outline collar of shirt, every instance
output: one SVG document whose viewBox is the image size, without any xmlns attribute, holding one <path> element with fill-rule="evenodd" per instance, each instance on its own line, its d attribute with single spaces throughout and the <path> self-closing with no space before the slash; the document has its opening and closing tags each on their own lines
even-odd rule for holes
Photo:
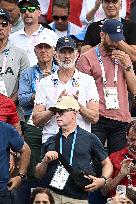
<svg viewBox="0 0 136 204">
<path fill-rule="evenodd" d="M 40 68 L 39 64 L 38 64 L 34 66 L 34 69 L 37 69 L 38 73 L 41 73 L 43 75 L 42 69 Z M 57 64 L 56 66 L 53 62 L 52 65 L 52 73 L 54 73 L 57 69 Z"/>
<path fill-rule="evenodd" d="M 39 27 L 31 36 L 37 36 L 39 32 L 43 26 L 40 24 Z M 24 28 L 18 31 L 20 35 L 24 35 L 29 36 L 25 33 Z"/>
<path fill-rule="evenodd" d="M 75 81 L 77 81 L 79 77 L 78 73 L 80 72 L 76 69 L 75 70 L 74 74 L 71 79 Z M 58 69 L 57 72 L 56 70 L 54 74 L 52 74 L 52 80 L 56 81 L 54 80 L 59 81 L 60 81 L 58 75 Z"/>
<path fill-rule="evenodd" d="M 5 48 L 2 52 L 2 53 L 6 51 L 7 50 L 9 50 L 12 46 L 12 44 L 10 40 L 9 39 Z"/>
</svg>

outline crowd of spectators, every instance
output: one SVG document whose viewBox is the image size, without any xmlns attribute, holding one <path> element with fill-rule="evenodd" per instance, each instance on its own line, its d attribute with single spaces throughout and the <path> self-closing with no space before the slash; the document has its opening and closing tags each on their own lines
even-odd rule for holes
<svg viewBox="0 0 136 204">
<path fill-rule="evenodd" d="M 31 204 L 41 203 L 52 204 L 119 204 L 136 204 L 136 82 L 136 0 L 0 0 L 0 204 Z"/>
</svg>

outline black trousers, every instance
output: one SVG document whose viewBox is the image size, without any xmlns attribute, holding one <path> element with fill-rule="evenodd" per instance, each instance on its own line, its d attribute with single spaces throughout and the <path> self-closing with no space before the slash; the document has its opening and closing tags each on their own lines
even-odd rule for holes
<svg viewBox="0 0 136 204">
<path fill-rule="evenodd" d="M 12 199 L 11 192 L 7 190 L 3 191 L 0 191 L 0 204 L 13 204 Z"/>
<path fill-rule="evenodd" d="M 92 133 L 97 134 L 95 135 L 99 138 L 103 145 L 105 145 L 106 140 L 107 142 L 107 149 L 109 154 L 116 151 L 120 150 L 126 146 L 126 141 L 127 143 L 126 136 L 126 131 L 128 127 L 128 123 L 126 122 L 119 121 L 103 117 L 100 117 L 98 122 L 96 124 L 92 124 Z"/>
</svg>

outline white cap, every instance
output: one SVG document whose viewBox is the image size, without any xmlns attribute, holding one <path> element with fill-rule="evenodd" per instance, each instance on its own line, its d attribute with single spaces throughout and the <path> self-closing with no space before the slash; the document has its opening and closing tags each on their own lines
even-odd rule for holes
<svg viewBox="0 0 136 204">
<path fill-rule="evenodd" d="M 42 34 L 38 36 L 36 41 L 35 42 L 35 46 L 40 45 L 38 44 L 44 43 L 50 45 L 51 47 L 55 47 L 56 45 L 56 43 L 55 43 L 53 38 L 51 36 L 47 35 L 42 35 Z"/>
</svg>

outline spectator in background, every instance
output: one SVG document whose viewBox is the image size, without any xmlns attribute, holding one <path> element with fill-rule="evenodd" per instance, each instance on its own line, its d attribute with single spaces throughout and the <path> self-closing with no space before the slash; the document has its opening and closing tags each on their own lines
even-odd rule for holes
<svg viewBox="0 0 136 204">
<path fill-rule="evenodd" d="M 23 140 L 15 129 L 8 124 L 1 122 L 0 123 L 0 159 L 1 163 L 0 168 L 0 203 L 3 204 L 11 204 L 13 203 L 11 197 L 11 190 L 17 188 L 18 188 L 21 183 L 26 177 L 27 168 L 29 164 L 30 154 L 30 149 L 28 146 Z M 19 173 L 15 177 L 11 178 L 10 179 L 9 170 L 9 162 L 10 148 L 14 151 L 19 152 L 20 154 Z"/>
<path fill-rule="evenodd" d="M 56 68 L 53 64 L 53 58 L 55 46 L 54 42 L 51 37 L 52 36 L 45 36 L 41 35 L 38 39 L 35 44 L 35 51 L 38 61 L 37 65 L 34 66 L 26 69 L 22 72 L 21 72 L 19 84 L 19 102 L 24 111 L 25 117 L 25 129 L 24 133 L 25 141 L 27 142 L 31 149 L 31 160 L 28 172 L 28 177 L 30 181 L 35 179 L 35 167 L 39 160 L 42 141 L 42 127 L 38 127 L 34 126 L 34 125 L 31 118 L 32 118 L 31 114 L 34 106 L 34 102 L 36 90 L 36 86 L 37 86 L 41 79 L 49 75 L 56 70 Z"/>
<path fill-rule="evenodd" d="M 54 31 L 58 36 L 59 38 L 64 36 L 69 37 L 70 35 L 74 35 L 80 32 L 81 30 L 82 29 L 78 26 L 74 24 L 69 21 L 70 9 L 70 0 L 53 0 L 52 9 L 52 16 L 53 22 L 49 24 Z"/>
<path fill-rule="evenodd" d="M 105 21 L 103 25 L 102 30 L 100 34 L 101 39 L 101 43 L 97 46 L 89 50 L 81 55 L 77 64 L 77 68 L 81 71 L 94 77 L 98 90 L 100 98 L 100 116 L 99 120 L 96 124 L 92 125 L 92 132 L 96 134 L 104 145 L 107 139 L 108 152 L 111 153 L 120 150 L 126 146 L 126 131 L 128 124 L 131 120 L 129 109 L 128 98 L 128 93 L 127 89 L 128 87 L 132 94 L 136 95 L 136 77 L 134 73 L 132 62 L 128 54 L 120 50 L 116 50 L 120 42 L 124 42 L 123 30 L 123 26 L 121 22 L 115 19 L 110 19 Z M 113 94 L 115 96 L 112 98 Z"/>
<path fill-rule="evenodd" d="M 104 195 L 115 195 L 115 192 L 117 185 L 124 185 L 130 188 L 131 187 L 132 189 L 136 187 L 136 145 L 136 121 L 132 121 L 129 125 L 129 127 L 127 133 L 127 146 L 124 148 L 111 154 L 110 157 L 110 159 L 112 163 L 114 168 L 112 177 L 108 180 L 106 185 L 103 187 L 102 191 Z"/>
<path fill-rule="evenodd" d="M 123 25 L 123 33 L 125 40 L 126 41 L 120 41 L 118 44 L 117 49 L 121 50 L 128 54 L 133 62 L 136 61 L 136 24 L 132 22 L 126 20 L 122 18 L 121 17 L 121 21 Z M 103 20 L 96 22 L 93 23 L 88 26 L 84 40 L 86 45 L 90 45 L 90 47 L 93 47 L 99 44 L 101 40 L 100 36 L 101 28 L 105 20 L 104 18 Z M 115 19 L 119 20 L 119 12 L 121 8 L 121 0 L 103 0 L 102 2 L 102 6 L 105 13 L 107 19 Z"/>
<path fill-rule="evenodd" d="M 88 194 L 89 191 L 94 191 L 98 189 L 104 185 L 107 179 L 112 173 L 112 166 L 110 161 L 101 143 L 98 138 L 94 135 L 77 126 L 77 117 L 80 106 L 77 100 L 72 96 L 61 96 L 55 105 L 49 108 L 56 116 L 56 120 L 59 128 L 57 135 L 53 136 L 48 139 L 44 145 L 42 153 L 42 161 L 36 165 L 36 172 L 37 178 L 42 179 L 44 188 L 45 187 L 51 188 L 54 197 L 55 203 L 62 204 L 70 203 L 73 204 L 87 204 Z M 94 154 L 96 158 L 98 158 L 102 166 L 102 174 L 100 178 L 92 176 L 93 170 L 93 162 L 92 157 Z M 89 178 L 87 185 L 83 183 L 82 187 L 76 182 L 76 178 L 73 176 L 72 178 L 72 172 L 70 173 L 67 166 L 71 166 L 72 170 L 76 173 L 84 172 L 81 180 L 81 184 L 85 174 L 89 176 L 86 177 Z M 64 157 L 66 165 L 59 163 L 59 152 L 62 156 L 62 162 Z M 57 170 L 58 174 L 56 172 Z"/>
<path fill-rule="evenodd" d="M 49 190 L 41 187 L 38 187 L 34 189 L 31 196 L 31 204 L 40 204 L 41 202 L 47 204 L 55 204 L 55 202 L 53 196 Z"/>
<path fill-rule="evenodd" d="M 80 21 L 79 17 L 81 12 L 82 4 L 82 0 L 70 0 L 70 10 L 69 21 L 80 27 L 82 27 L 82 23 Z M 52 22 L 52 4 L 53 0 L 39 0 L 41 6 L 44 7 L 44 14 L 47 14 L 47 22 Z M 75 9 L 76 7 L 76 11 L 75 13 Z"/>
<path fill-rule="evenodd" d="M 91 123 L 96 123 L 98 119 L 99 115 L 99 98 L 94 79 L 88 75 L 84 74 L 76 70 L 75 63 L 77 59 L 78 54 L 75 41 L 69 37 L 63 37 L 58 40 L 56 47 L 56 56 L 59 68 L 56 72 L 45 78 L 41 80 L 36 93 L 34 110 L 33 111 L 33 121 L 36 126 L 40 126 L 40 125 L 44 124 L 42 141 L 43 145 L 49 137 L 54 135 L 57 133 L 58 127 L 55 119 L 55 115 L 49 109 L 49 107 L 55 104 L 61 94 L 68 95 L 74 95 L 77 97 L 80 104 L 80 109 L 78 117 L 78 124 L 87 131 L 91 132 Z"/>
<path fill-rule="evenodd" d="M 23 20 L 22 20 L 21 16 L 20 11 L 17 4 L 18 4 L 18 0 L 0 0 L 0 7 L 4 9 L 8 12 L 9 12 L 12 26 L 11 31 L 11 33 L 13 33 L 23 28 L 24 26 Z"/>
<path fill-rule="evenodd" d="M 87 25 L 93 22 L 96 22 L 102 20 L 106 17 L 104 11 L 102 7 L 102 0 L 83 0 L 81 13 L 80 15 L 80 19 L 83 24 L 83 25 Z M 124 18 L 126 17 L 127 5 L 127 1 L 129 0 L 122 0 L 122 3 L 120 12 L 119 17 Z"/>
<path fill-rule="evenodd" d="M 1 77 L 0 84 L 0 93 L 1 93 L 11 98 L 15 103 L 16 104 L 18 104 L 18 85 L 20 73 L 22 70 L 30 66 L 29 63 L 29 61 L 27 55 L 24 50 L 21 49 L 12 44 L 10 40 L 9 41 L 9 36 L 11 29 L 10 18 L 9 13 L 4 10 L 5 9 L 0 9 L 0 73 Z M 18 106 L 17 105 L 18 111 L 18 113 L 20 117 L 20 121 L 22 121 L 24 120 L 23 113 L 20 107 Z"/>
<path fill-rule="evenodd" d="M 16 107 L 13 101 L 13 100 L 2 94 L 0 94 L 0 121 L 2 121 L 6 123 L 8 123 L 15 127 L 20 134 L 21 134 L 21 128 L 19 118 L 17 112 Z"/>
<path fill-rule="evenodd" d="M 26 51 L 30 62 L 30 66 L 33 66 L 37 64 L 37 58 L 34 51 L 34 45 L 37 39 L 41 34 L 44 35 L 50 35 L 54 41 L 54 43 L 56 43 L 58 38 L 54 31 L 48 29 L 43 27 L 43 26 L 38 23 L 38 19 L 41 14 L 41 13 L 38 0 L 23 0 L 18 3 L 18 7 L 19 6 L 21 12 L 22 18 L 24 22 L 24 28 L 10 35 L 11 42 L 15 44 L 17 46 L 25 50 Z"/>
</svg>

